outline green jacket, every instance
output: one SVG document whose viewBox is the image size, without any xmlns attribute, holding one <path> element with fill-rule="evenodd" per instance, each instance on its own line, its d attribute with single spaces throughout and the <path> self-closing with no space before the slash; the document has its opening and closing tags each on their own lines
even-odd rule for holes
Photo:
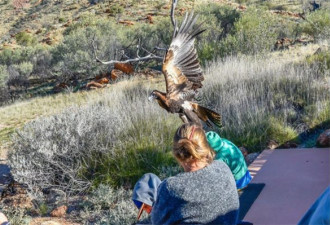
<svg viewBox="0 0 330 225">
<path fill-rule="evenodd" d="M 228 166 L 233 174 L 236 181 L 240 179 L 246 174 L 247 170 L 247 166 L 243 155 L 238 147 L 228 140 L 220 137 L 216 132 L 210 131 L 206 133 L 206 135 L 207 139 L 210 146 L 216 153 L 215 160 L 219 160 L 220 159 L 224 161 Z"/>
</svg>

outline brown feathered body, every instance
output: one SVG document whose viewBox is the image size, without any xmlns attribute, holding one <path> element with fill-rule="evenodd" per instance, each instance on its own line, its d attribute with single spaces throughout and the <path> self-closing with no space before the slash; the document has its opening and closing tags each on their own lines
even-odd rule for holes
<svg viewBox="0 0 330 225">
<path fill-rule="evenodd" d="M 197 52 L 194 46 L 195 38 L 196 36 L 204 31 L 201 23 L 197 28 L 193 30 L 193 27 L 197 19 L 192 12 L 189 16 L 187 13 L 181 25 L 180 29 L 176 29 L 170 47 L 166 53 L 163 63 L 162 70 L 165 77 L 166 85 L 166 93 L 154 90 L 149 97 L 151 99 L 156 99 L 159 105 L 170 113 L 178 113 L 184 122 L 194 122 L 200 125 L 200 120 L 204 121 L 208 126 L 212 126 L 212 123 L 221 128 L 221 116 L 217 113 L 211 110 L 201 106 L 194 102 L 195 97 L 198 89 L 202 87 L 202 82 L 204 78 L 198 58 Z"/>
</svg>

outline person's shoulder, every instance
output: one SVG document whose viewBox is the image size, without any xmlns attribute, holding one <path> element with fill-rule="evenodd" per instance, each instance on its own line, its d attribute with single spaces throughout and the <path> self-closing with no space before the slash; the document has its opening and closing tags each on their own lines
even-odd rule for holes
<svg viewBox="0 0 330 225">
<path fill-rule="evenodd" d="M 210 164 L 210 168 L 213 172 L 214 171 L 218 173 L 228 172 L 228 170 L 231 174 L 231 171 L 227 164 L 221 160 L 215 160 Z"/>
</svg>

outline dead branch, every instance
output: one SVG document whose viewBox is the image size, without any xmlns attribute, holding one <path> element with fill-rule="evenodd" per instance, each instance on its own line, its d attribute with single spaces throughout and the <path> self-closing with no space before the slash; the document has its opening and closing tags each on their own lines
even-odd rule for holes
<svg viewBox="0 0 330 225">
<path fill-rule="evenodd" d="M 122 55 L 126 57 L 128 59 L 124 60 L 117 60 L 103 61 L 97 57 L 97 47 L 95 44 L 95 34 L 92 40 L 92 47 L 94 56 L 96 61 L 105 65 L 113 64 L 118 63 L 127 63 L 145 61 L 154 59 L 158 60 L 162 60 L 164 58 L 153 53 L 142 47 L 139 39 L 139 43 L 137 46 L 136 58 L 131 58 L 126 55 L 124 51 Z M 177 5 L 178 1 L 179 0 L 172 0 L 171 12 L 170 15 L 171 19 L 174 29 L 173 34 L 173 38 L 177 33 L 178 31 L 177 22 L 175 18 L 175 9 Z M 141 56 L 139 55 L 140 51 L 140 49 L 147 53 L 147 55 L 145 56 Z M 156 47 L 152 50 L 154 51 L 157 50 L 166 51 L 167 49 Z"/>
<path fill-rule="evenodd" d="M 173 37 L 175 36 L 178 30 L 177 23 L 177 21 L 175 19 L 175 9 L 177 5 L 177 0 L 173 0 L 172 2 L 171 13 L 171 19 L 174 30 L 173 33 Z"/>
<path fill-rule="evenodd" d="M 125 60 L 117 60 L 103 61 L 97 57 L 96 50 L 97 52 L 97 46 L 95 46 L 95 35 L 92 41 L 92 45 L 94 56 L 97 62 L 101 63 L 105 65 L 113 64 L 118 63 L 127 63 L 143 61 L 154 59 L 162 60 L 164 58 L 159 56 L 158 56 L 150 52 L 148 52 L 149 54 L 145 56 L 141 57 L 139 55 L 140 45 L 137 45 L 137 57 L 132 59 L 128 57 L 128 56 L 124 54 L 129 59 Z"/>
</svg>

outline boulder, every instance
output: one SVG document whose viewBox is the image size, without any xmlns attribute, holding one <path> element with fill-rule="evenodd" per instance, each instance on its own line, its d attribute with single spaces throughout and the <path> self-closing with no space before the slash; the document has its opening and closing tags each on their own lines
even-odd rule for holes
<svg viewBox="0 0 330 225">
<path fill-rule="evenodd" d="M 244 157 L 246 157 L 248 154 L 248 152 L 246 148 L 244 147 L 239 147 L 239 148 L 241 151 Z"/>
<path fill-rule="evenodd" d="M 108 84 L 110 82 L 109 78 L 105 77 L 102 78 L 97 80 L 96 82 L 102 84 Z"/>
<path fill-rule="evenodd" d="M 64 217 L 66 214 L 66 212 L 68 208 L 66 205 L 61 205 L 63 206 L 60 206 L 54 209 L 50 214 L 52 217 Z"/>
<path fill-rule="evenodd" d="M 124 73 L 121 71 L 117 69 L 113 69 L 111 72 L 111 80 L 114 81 L 121 77 L 121 75 L 122 77 Z"/>
<path fill-rule="evenodd" d="M 322 134 L 321 133 L 317 140 L 316 143 L 317 147 L 330 147 L 330 129 L 325 130 Z"/>
<path fill-rule="evenodd" d="M 66 196 L 65 192 L 61 191 L 62 190 L 53 189 L 51 190 L 50 190 L 46 197 L 46 201 L 48 204 L 57 205 L 62 204 L 67 201 Z"/>
<path fill-rule="evenodd" d="M 245 162 L 246 160 L 247 165 L 249 165 L 258 157 L 259 153 L 252 153 L 248 154 L 245 158 Z"/>
<path fill-rule="evenodd" d="M 126 20 L 122 20 L 124 21 L 119 21 L 120 24 L 124 24 L 125 25 L 130 26 L 134 25 L 134 22 L 132 21 Z"/>
<path fill-rule="evenodd" d="M 95 81 L 90 81 L 92 82 L 87 83 L 86 88 L 89 89 L 96 89 L 103 88 L 107 85 L 99 83 Z"/>
<path fill-rule="evenodd" d="M 297 148 L 298 146 L 298 144 L 297 143 L 288 141 L 288 142 L 285 143 L 280 146 L 279 147 L 279 148 L 286 149 L 293 148 Z"/>
<path fill-rule="evenodd" d="M 267 144 L 267 149 L 274 149 L 278 147 L 280 145 L 274 140 L 270 140 Z"/>
<path fill-rule="evenodd" d="M 134 71 L 134 66 L 133 68 L 132 64 L 128 63 L 115 63 L 114 65 L 114 69 L 120 70 L 121 71 L 127 74 L 132 74 Z"/>
<path fill-rule="evenodd" d="M 154 23 L 153 20 L 152 14 L 151 16 L 150 14 L 146 16 L 148 17 L 146 18 L 149 23 L 152 24 Z"/>
</svg>

